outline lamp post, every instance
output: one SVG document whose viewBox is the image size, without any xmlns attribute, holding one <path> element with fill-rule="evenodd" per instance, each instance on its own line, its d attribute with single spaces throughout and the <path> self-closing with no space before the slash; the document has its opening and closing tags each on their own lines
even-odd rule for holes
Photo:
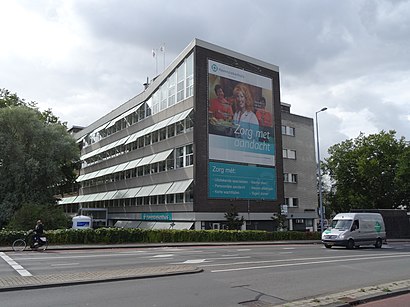
<svg viewBox="0 0 410 307">
<path fill-rule="evenodd" d="M 320 151 L 319 140 L 318 119 L 318 113 L 322 112 L 327 110 L 327 107 L 325 107 L 320 110 L 316 112 L 315 111 L 316 127 L 316 131 L 317 151 L 317 155 L 318 161 L 317 166 L 318 170 L 319 186 L 319 204 L 320 218 L 321 232 L 323 232 L 324 223 L 323 220 L 323 212 L 322 191 L 322 181 L 321 170 Z"/>
</svg>

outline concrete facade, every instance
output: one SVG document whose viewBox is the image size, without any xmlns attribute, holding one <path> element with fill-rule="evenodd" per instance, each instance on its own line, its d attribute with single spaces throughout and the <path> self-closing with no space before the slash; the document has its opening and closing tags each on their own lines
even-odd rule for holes
<svg viewBox="0 0 410 307">
<path fill-rule="evenodd" d="M 317 222 L 318 216 L 317 211 L 318 197 L 317 199 L 316 163 L 314 141 L 314 126 L 313 119 L 290 113 L 290 104 L 282 104 L 282 140 L 284 155 L 283 161 L 284 169 L 284 173 L 288 175 L 288 182 L 284 182 L 285 203 L 287 206 L 287 216 L 290 230 L 308 230 L 312 231 L 317 229 Z M 296 182 L 291 177 L 296 174 Z"/>
</svg>

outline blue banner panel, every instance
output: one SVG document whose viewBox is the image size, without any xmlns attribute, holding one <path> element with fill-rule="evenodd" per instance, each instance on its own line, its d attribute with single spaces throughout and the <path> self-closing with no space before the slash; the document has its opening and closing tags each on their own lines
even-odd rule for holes
<svg viewBox="0 0 410 307">
<path fill-rule="evenodd" d="M 172 220 L 172 212 L 165 212 L 161 213 L 141 213 L 141 218 L 142 220 L 151 221 L 168 221 Z"/>
<path fill-rule="evenodd" d="M 208 198 L 228 199 L 245 199 L 268 200 L 277 200 L 276 175 L 276 169 L 272 168 L 240 165 L 225 163 L 213 162 L 209 162 L 209 186 Z"/>
</svg>

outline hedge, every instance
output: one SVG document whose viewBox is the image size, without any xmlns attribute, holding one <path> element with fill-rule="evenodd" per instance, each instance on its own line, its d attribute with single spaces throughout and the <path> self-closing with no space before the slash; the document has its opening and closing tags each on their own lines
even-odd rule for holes
<svg viewBox="0 0 410 307">
<path fill-rule="evenodd" d="M 186 242 L 230 242 L 253 241 L 269 241 L 292 240 L 320 240 L 320 232 L 301 232 L 293 231 L 273 232 L 250 230 L 241 231 L 233 230 L 152 230 L 132 228 L 99 228 L 97 229 L 85 229 L 81 230 L 75 229 L 63 229 L 47 231 L 45 233 L 51 245 L 56 244 L 109 244 L 132 243 L 163 243 Z M 22 231 L 12 231 L 0 230 L 0 246 L 10 246 L 15 239 L 24 237 L 25 233 Z"/>
</svg>

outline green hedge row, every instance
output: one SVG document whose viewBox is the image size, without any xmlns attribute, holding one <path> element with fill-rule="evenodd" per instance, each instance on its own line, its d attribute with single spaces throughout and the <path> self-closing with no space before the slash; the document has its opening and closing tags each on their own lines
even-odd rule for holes
<svg viewBox="0 0 410 307">
<path fill-rule="evenodd" d="M 135 229 L 113 228 L 99 228 L 97 229 L 87 229 L 83 230 L 69 229 L 65 229 L 46 231 L 46 235 L 50 244 L 107 244 L 130 243 L 162 243 L 185 242 L 229 242 L 252 241 L 300 240 L 320 240 L 320 233 L 316 232 L 298 232 L 294 231 L 274 232 L 247 230 L 248 231 L 225 230 L 157 230 Z M 24 232 L 20 231 L 8 231 L 2 230 L 0 233 L 0 245 L 3 246 L 11 245 L 15 239 L 24 237 Z"/>
</svg>

